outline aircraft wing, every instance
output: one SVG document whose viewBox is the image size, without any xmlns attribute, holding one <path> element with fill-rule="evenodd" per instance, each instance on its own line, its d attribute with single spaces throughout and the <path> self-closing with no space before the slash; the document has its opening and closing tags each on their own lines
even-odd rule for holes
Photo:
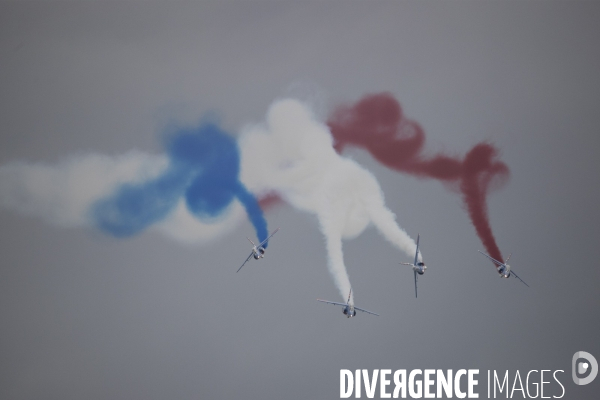
<svg viewBox="0 0 600 400">
<path fill-rule="evenodd" d="M 280 228 L 279 227 L 273 231 L 267 238 L 260 243 L 257 247 L 263 246 L 271 237 L 277 233 Z"/>
<path fill-rule="evenodd" d="M 502 263 L 499 261 L 480 251 L 479 252 L 488 258 L 492 261 L 499 266 L 502 266 L 506 264 Z"/>
<path fill-rule="evenodd" d="M 417 295 L 417 279 L 418 281 L 417 271 L 415 270 L 413 270 L 414 274 L 415 286 L 415 297 L 419 297 Z"/>
<path fill-rule="evenodd" d="M 251 252 L 247 259 L 244 262 L 239 268 L 236 272 L 236 273 L 240 271 L 243 266 L 249 261 L 253 254 L 253 252 Z"/>
<path fill-rule="evenodd" d="M 378 316 L 380 315 L 373 312 L 371 312 L 367 310 L 359 308 L 355 306 L 354 309 L 357 310 L 371 314 L 377 316 Z"/>
<path fill-rule="evenodd" d="M 520 277 L 517 277 L 519 276 L 515 274 L 514 271 L 511 270 L 510 273 L 513 275 L 528 287 L 529 287 L 529 285 L 523 281 Z"/>
<path fill-rule="evenodd" d="M 335 302 L 319 299 L 316 300 L 322 302 L 335 305 L 345 306 L 348 304 L 343 303 Z"/>
</svg>

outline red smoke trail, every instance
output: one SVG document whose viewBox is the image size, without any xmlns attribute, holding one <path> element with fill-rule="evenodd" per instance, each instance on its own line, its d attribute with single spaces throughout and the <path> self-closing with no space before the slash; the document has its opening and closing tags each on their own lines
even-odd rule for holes
<svg viewBox="0 0 600 400">
<path fill-rule="evenodd" d="M 283 201 L 277 194 L 273 193 L 269 193 L 261 197 L 259 197 L 259 204 L 262 210 L 265 211 L 273 208 L 278 205 L 282 203 Z"/>
<path fill-rule="evenodd" d="M 346 146 L 356 146 L 366 149 L 380 162 L 390 168 L 422 178 L 431 178 L 436 179 L 461 192 L 470 218 L 485 248 L 490 256 L 498 260 L 503 260 L 501 253 L 495 241 L 488 219 L 486 197 L 491 183 L 503 183 L 509 175 L 508 167 L 500 161 L 495 160 L 498 151 L 491 145 L 484 143 L 477 144 L 462 159 L 441 154 L 426 159 L 421 154 L 425 139 L 424 131 L 418 123 L 408 119 L 403 115 L 401 106 L 389 92 L 366 96 L 355 104 L 337 108 L 327 122 L 334 138 L 336 150 L 341 153 Z"/>
</svg>

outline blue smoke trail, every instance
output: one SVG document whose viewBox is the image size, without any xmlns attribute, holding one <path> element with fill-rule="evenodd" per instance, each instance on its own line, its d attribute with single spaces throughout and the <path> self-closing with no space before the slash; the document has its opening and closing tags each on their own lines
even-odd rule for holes
<svg viewBox="0 0 600 400">
<path fill-rule="evenodd" d="M 240 201 L 245 207 L 248 215 L 256 231 L 260 243 L 268 237 L 268 232 L 266 220 L 264 218 L 259 204 L 257 200 L 240 182 L 237 188 L 237 196 Z M 266 242 L 261 246 L 266 249 L 268 246 L 268 242 Z"/>
<path fill-rule="evenodd" d="M 169 161 L 169 166 L 163 174 L 151 180 L 138 184 L 123 184 L 109 197 L 100 200 L 93 205 L 91 215 L 98 228 L 116 237 L 126 237 L 139 233 L 151 225 L 165 218 L 175 207 L 179 199 L 183 196 L 190 212 L 201 220 L 208 221 L 218 218 L 236 197 L 243 204 L 260 242 L 268 237 L 267 223 L 257 200 L 239 180 L 240 156 L 236 140 L 214 124 L 205 124 L 195 129 L 183 129 L 168 138 L 166 144 Z"/>
</svg>

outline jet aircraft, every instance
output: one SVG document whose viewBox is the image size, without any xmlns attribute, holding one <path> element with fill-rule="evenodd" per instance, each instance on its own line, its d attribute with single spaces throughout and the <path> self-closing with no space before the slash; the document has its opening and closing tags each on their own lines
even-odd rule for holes
<svg viewBox="0 0 600 400">
<path fill-rule="evenodd" d="M 418 261 L 419 249 L 419 243 L 420 235 L 418 235 L 417 242 L 417 244 L 415 256 L 414 263 L 401 263 L 399 264 L 411 266 L 413 270 L 414 274 L 415 288 L 415 295 L 417 298 L 417 282 L 418 278 L 417 274 L 422 275 L 423 275 L 427 267 L 422 261 L 420 262 Z"/>
<path fill-rule="evenodd" d="M 350 301 L 352 289 L 350 289 L 350 292 L 348 298 L 347 303 L 341 303 L 324 300 L 318 299 L 316 300 L 318 301 L 330 304 L 342 306 L 344 307 L 343 312 L 343 314 L 347 316 L 347 318 L 350 318 L 356 316 L 356 310 L 368 313 L 374 315 L 378 316 L 380 315 L 375 313 L 367 310 L 356 307 L 352 304 L 350 304 Z"/>
<path fill-rule="evenodd" d="M 497 270 L 501 278 L 507 278 L 513 275 L 528 287 L 530 286 L 526 283 L 519 277 L 517 275 L 514 271 L 511 271 L 511 268 L 507 263 L 510 258 L 510 254 L 504 263 L 503 263 L 499 261 L 480 251 L 479 252 L 488 258 L 496 264 L 497 268 Z"/>
<path fill-rule="evenodd" d="M 270 236 L 260 243 L 261 244 L 256 245 L 248 238 L 247 238 L 253 246 L 252 251 L 245 261 L 244 262 L 239 268 L 236 272 L 239 272 L 244 265 L 253 257 L 257 260 L 264 258 L 265 251 L 266 251 L 264 247 L 263 247 L 275 233 L 277 233 L 280 228 L 277 228 L 272 232 Z"/>
</svg>

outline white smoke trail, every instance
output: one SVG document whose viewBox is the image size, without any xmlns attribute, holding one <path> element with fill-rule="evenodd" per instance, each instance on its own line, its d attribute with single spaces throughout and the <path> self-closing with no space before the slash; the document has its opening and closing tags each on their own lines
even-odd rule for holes
<svg viewBox="0 0 600 400">
<path fill-rule="evenodd" d="M 98 200 L 112 194 L 121 184 L 142 182 L 158 175 L 168 166 L 167 156 L 146 154 L 138 151 L 132 151 L 122 155 L 113 157 L 96 154 L 72 156 L 54 165 L 36 163 L 15 162 L 0 167 L 0 205 L 24 214 L 40 217 L 50 223 L 65 227 L 93 226 L 93 222 L 89 213 L 92 205 Z M 246 216 L 243 207 L 236 201 L 231 205 L 222 218 L 212 223 L 205 223 L 199 220 L 188 211 L 182 198 L 178 205 L 167 217 L 152 229 L 180 242 L 191 243 L 202 242 L 212 239 L 232 230 Z"/>
<path fill-rule="evenodd" d="M 275 192 L 294 207 L 315 214 L 318 218 L 321 230 L 325 237 L 328 256 L 328 266 L 343 299 L 346 300 L 351 287 L 343 259 L 342 240 L 357 237 L 371 222 L 387 240 L 410 256 L 414 255 L 416 244 L 396 223 L 394 214 L 385 206 L 383 194 L 374 176 L 355 162 L 336 153 L 332 145 L 332 138 L 327 126 L 317 121 L 308 107 L 296 100 L 284 99 L 274 103 L 268 111 L 266 124 L 246 127 L 240 138 L 242 157 L 241 179 L 255 194 Z"/>
<path fill-rule="evenodd" d="M 385 206 L 383 194 L 374 176 L 355 162 L 336 153 L 332 145 L 332 138 L 327 126 L 318 121 L 306 105 L 295 100 L 285 99 L 276 102 L 270 107 L 265 124 L 247 127 L 242 132 L 239 142 L 241 153 L 241 181 L 257 196 L 274 192 L 294 207 L 316 215 L 325 238 L 328 257 L 328 266 L 343 299 L 347 298 L 351 286 L 343 259 L 342 240 L 356 237 L 370 224 L 374 225 L 387 240 L 410 256 L 414 255 L 416 244 L 396 223 L 394 214 Z M 73 227 L 94 225 L 89 212 L 95 202 L 110 195 L 122 184 L 141 182 L 157 176 L 167 168 L 169 162 L 166 156 L 153 155 L 133 151 L 123 155 L 114 157 L 92 154 L 71 157 L 55 165 L 16 163 L 0 166 L 0 205 L 30 215 L 34 215 L 61 226 Z M 210 240 L 230 231 L 245 218 L 245 211 L 236 199 L 222 217 L 207 224 L 190 214 L 183 197 L 176 208 L 162 221 L 150 228 L 180 242 L 195 243 Z"/>
</svg>

